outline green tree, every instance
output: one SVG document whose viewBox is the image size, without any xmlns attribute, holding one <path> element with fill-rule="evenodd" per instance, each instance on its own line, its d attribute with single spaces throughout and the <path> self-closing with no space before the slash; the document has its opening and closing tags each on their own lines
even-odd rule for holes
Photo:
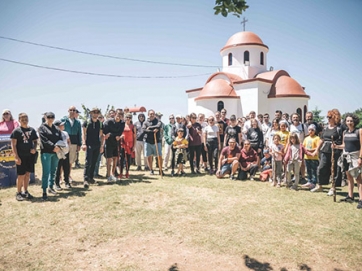
<svg viewBox="0 0 362 271">
<path fill-rule="evenodd" d="M 245 0 L 216 0 L 215 3 L 215 8 L 214 6 L 215 13 L 213 14 L 217 15 L 221 13 L 222 16 L 227 17 L 229 13 L 230 13 L 239 18 L 242 13 L 243 12 L 249 7 L 246 2 Z"/>
<path fill-rule="evenodd" d="M 356 110 L 352 112 L 350 112 L 358 116 L 360 120 L 360 123 L 355 127 L 360 128 L 362 128 L 362 108 L 360 108 Z M 350 113 L 348 112 L 344 113 L 342 116 L 343 121 L 347 113 Z"/>
<path fill-rule="evenodd" d="M 90 118 L 90 110 L 92 109 L 90 109 L 83 104 L 82 103 L 83 114 L 80 114 L 79 117 L 80 120 L 84 121 Z M 106 116 L 107 115 L 109 110 L 114 110 L 114 106 L 107 105 L 107 107 L 105 111 L 104 110 L 104 114 L 102 113 L 102 109 L 100 109 L 101 114 L 104 116 Z"/>
<path fill-rule="evenodd" d="M 316 106 L 314 110 L 311 110 L 311 111 L 313 114 L 313 118 L 315 122 L 320 123 L 325 123 L 325 119 L 324 121 L 325 118 L 326 117 L 322 116 L 321 115 L 322 110 L 319 110 L 317 106 Z"/>
</svg>

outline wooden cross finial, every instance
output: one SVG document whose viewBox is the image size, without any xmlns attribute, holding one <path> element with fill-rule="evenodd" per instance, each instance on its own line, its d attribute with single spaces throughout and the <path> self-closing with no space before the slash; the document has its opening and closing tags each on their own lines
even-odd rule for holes
<svg viewBox="0 0 362 271">
<path fill-rule="evenodd" d="M 244 18 L 246 17 L 244 17 L 242 22 L 241 23 L 243 26 L 243 31 L 245 31 L 245 26 L 246 22 L 247 22 L 249 21 Z"/>
</svg>

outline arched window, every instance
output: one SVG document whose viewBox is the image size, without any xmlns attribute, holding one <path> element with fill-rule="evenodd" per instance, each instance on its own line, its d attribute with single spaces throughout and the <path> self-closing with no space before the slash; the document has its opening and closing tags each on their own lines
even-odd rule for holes
<svg viewBox="0 0 362 271">
<path fill-rule="evenodd" d="M 303 117 L 301 108 L 298 108 L 296 111 L 296 113 L 298 113 L 300 117 L 300 121 L 301 119 L 301 122 Z"/>
<path fill-rule="evenodd" d="M 231 66 L 232 64 L 232 53 L 229 53 L 228 56 L 228 66 Z"/>
<path fill-rule="evenodd" d="M 224 107 L 224 102 L 223 101 L 219 101 L 217 104 L 217 111 L 221 111 Z"/>
<path fill-rule="evenodd" d="M 248 64 L 249 65 L 250 64 L 249 51 L 245 51 L 244 54 L 244 64 Z"/>
<path fill-rule="evenodd" d="M 307 107 L 305 104 L 304 109 L 304 114 L 303 119 L 305 123 L 306 121 L 306 114 L 308 111 L 307 112 Z"/>
<path fill-rule="evenodd" d="M 264 65 L 264 54 L 262 51 L 260 54 L 260 65 Z"/>
</svg>

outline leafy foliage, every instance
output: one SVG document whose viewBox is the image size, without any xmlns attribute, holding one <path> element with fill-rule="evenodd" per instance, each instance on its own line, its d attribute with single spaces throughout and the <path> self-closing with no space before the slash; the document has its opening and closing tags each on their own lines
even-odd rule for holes
<svg viewBox="0 0 362 271">
<path fill-rule="evenodd" d="M 319 110 L 317 106 L 316 106 L 314 110 L 311 110 L 311 111 L 313 114 L 313 118 L 315 122 L 320 123 L 325 123 L 325 118 L 326 117 L 322 116 L 321 115 L 322 110 Z"/>
<path fill-rule="evenodd" d="M 352 113 L 358 116 L 360 120 L 360 123 L 355 127 L 360 128 L 362 128 L 362 108 L 360 108 L 352 112 L 347 112 L 342 115 L 342 117 L 343 121 L 347 113 Z"/>
<path fill-rule="evenodd" d="M 80 114 L 79 116 L 79 120 L 80 118 L 83 122 L 84 121 L 90 118 L 90 110 L 92 109 L 90 109 L 83 104 L 82 103 L 83 114 Z M 109 110 L 114 110 L 114 106 L 112 105 L 111 107 L 108 103 L 106 110 L 105 109 L 104 114 L 102 113 L 102 109 L 100 109 L 100 111 L 102 115 L 106 116 L 108 114 Z"/>
<path fill-rule="evenodd" d="M 215 13 L 213 14 L 217 15 L 221 13 L 222 16 L 227 17 L 229 13 L 230 13 L 239 18 L 243 11 L 244 12 L 249 7 L 246 2 L 245 0 L 216 0 L 215 3 L 215 8 L 214 6 Z"/>
</svg>

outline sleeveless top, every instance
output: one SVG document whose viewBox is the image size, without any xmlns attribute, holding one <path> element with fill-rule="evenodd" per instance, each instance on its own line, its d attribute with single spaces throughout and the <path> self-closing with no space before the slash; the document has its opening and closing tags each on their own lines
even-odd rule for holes
<svg viewBox="0 0 362 271">
<path fill-rule="evenodd" d="M 345 151 L 348 152 L 352 152 L 359 151 L 361 147 L 360 143 L 359 134 L 359 129 L 353 129 L 355 130 L 351 132 L 348 130 L 345 131 L 344 135 Z"/>
</svg>

